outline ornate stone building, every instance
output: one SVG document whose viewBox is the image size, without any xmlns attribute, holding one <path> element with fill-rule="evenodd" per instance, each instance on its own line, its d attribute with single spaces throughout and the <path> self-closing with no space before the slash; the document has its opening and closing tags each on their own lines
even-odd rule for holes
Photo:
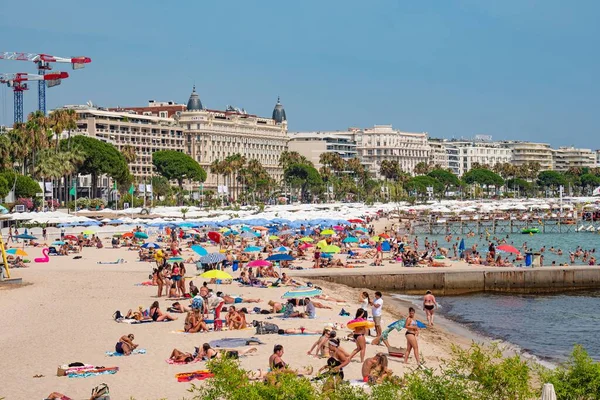
<svg viewBox="0 0 600 400">
<path fill-rule="evenodd" d="M 283 170 L 279 165 L 279 157 L 282 152 L 287 150 L 287 120 L 285 110 L 278 99 L 273 111 L 272 117 L 261 117 L 247 113 L 245 110 L 229 106 L 225 111 L 208 109 L 204 107 L 194 86 L 185 110 L 179 115 L 179 123 L 185 133 L 184 151 L 199 163 L 206 171 L 208 175 L 203 187 L 217 191 L 217 184 L 224 185 L 223 177 L 218 177 L 211 173 L 210 166 L 215 160 L 221 161 L 230 156 L 238 153 L 246 157 L 247 161 L 254 159 L 258 160 L 272 177 L 278 182 L 282 180 Z M 237 185 L 236 181 L 231 184 Z"/>
</svg>

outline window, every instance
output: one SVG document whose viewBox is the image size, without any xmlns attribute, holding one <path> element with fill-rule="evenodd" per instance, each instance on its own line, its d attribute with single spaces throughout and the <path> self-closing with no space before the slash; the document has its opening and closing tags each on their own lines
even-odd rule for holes
<svg viewBox="0 0 600 400">
<path fill-rule="evenodd" d="M 159 113 L 159 117 L 164 118 L 168 118 L 168 112 L 166 111 L 160 111 Z"/>
</svg>

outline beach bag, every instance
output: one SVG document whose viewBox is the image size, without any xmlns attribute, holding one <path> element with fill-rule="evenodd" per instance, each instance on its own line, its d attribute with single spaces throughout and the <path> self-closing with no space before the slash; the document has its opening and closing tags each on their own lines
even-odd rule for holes
<svg viewBox="0 0 600 400">
<path fill-rule="evenodd" d="M 92 390 L 91 394 L 91 398 L 95 400 L 110 400 L 108 384 L 103 383 L 93 389 Z"/>
<path fill-rule="evenodd" d="M 279 330 L 279 328 L 276 324 L 269 323 L 262 321 L 258 321 L 256 324 L 256 334 L 277 334 Z"/>
</svg>

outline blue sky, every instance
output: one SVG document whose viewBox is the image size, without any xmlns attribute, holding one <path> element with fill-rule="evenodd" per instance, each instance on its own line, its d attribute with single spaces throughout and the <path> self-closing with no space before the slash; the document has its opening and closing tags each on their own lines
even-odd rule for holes
<svg viewBox="0 0 600 400">
<path fill-rule="evenodd" d="M 5 3 L 0 10 L 0 51 L 43 52 L 58 56 L 87 55 L 94 61 L 83 70 L 71 71 L 69 65 L 58 66 L 72 75 L 61 86 L 47 90 L 49 108 L 67 104 L 80 104 L 90 100 L 102 106 L 146 105 L 148 99 L 186 102 L 194 82 L 205 107 L 222 109 L 229 103 L 259 115 L 270 115 L 279 94 L 285 107 L 291 131 L 322 130 L 344 130 L 351 126 L 365 127 L 385 123 L 406 131 L 428 132 L 433 137 L 471 137 L 476 134 L 492 135 L 494 139 L 519 139 L 600 149 L 598 134 L 599 118 L 600 25 L 596 22 L 600 11 L 599 1 L 520 0 L 338 1 L 149 1 L 31 1 L 24 6 L 17 2 Z M 0 124 L 12 123 L 12 91 L 4 86 L 0 90 Z M 24 62 L 0 61 L 0 72 L 35 72 L 34 66 Z M 37 86 L 25 94 L 25 113 L 32 111 L 37 105 Z"/>
</svg>

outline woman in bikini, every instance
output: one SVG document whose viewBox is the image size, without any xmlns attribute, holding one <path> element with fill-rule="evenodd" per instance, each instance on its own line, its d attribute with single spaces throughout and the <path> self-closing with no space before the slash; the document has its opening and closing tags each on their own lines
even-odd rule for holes
<svg viewBox="0 0 600 400">
<path fill-rule="evenodd" d="M 195 333 L 204 331 L 208 333 L 208 327 L 204 321 L 201 314 L 199 309 L 195 309 L 187 313 L 186 319 L 184 325 L 184 331 L 190 333 Z"/>
<path fill-rule="evenodd" d="M 174 317 L 167 313 L 165 313 L 160 310 L 158 301 L 154 301 L 151 306 L 149 312 L 149 314 L 153 321 L 157 322 L 161 322 L 166 320 L 171 321 L 178 319 L 176 318 L 178 317 Z"/>
<path fill-rule="evenodd" d="M 173 350 L 169 359 L 177 363 L 189 363 L 193 361 L 196 357 L 194 354 L 186 352 L 179 351 L 178 349 L 173 349 Z"/>
<path fill-rule="evenodd" d="M 368 330 L 365 326 L 361 327 L 355 327 L 352 334 L 356 344 L 356 349 L 352 352 L 348 361 L 346 364 L 347 365 L 354 356 L 360 352 L 361 362 L 365 362 L 364 361 L 366 349 L 366 340 L 365 336 Z M 366 311 L 362 309 L 358 309 L 356 313 L 355 319 L 365 319 Z"/>
<path fill-rule="evenodd" d="M 258 348 L 254 347 L 242 350 L 234 349 L 224 349 L 219 348 L 218 350 L 212 348 L 208 343 L 204 343 L 201 348 L 196 357 L 206 361 L 207 360 L 218 358 L 222 358 L 226 357 L 236 359 L 243 356 L 257 352 Z"/>
<path fill-rule="evenodd" d="M 328 342 L 328 347 L 330 356 L 327 361 L 327 364 L 318 371 L 320 375 L 320 373 L 326 370 L 326 376 L 331 376 L 335 380 L 343 380 L 344 376 L 343 367 L 347 365 L 351 361 L 351 356 L 344 350 L 340 346 L 340 339 L 329 339 Z"/>
<path fill-rule="evenodd" d="M 418 365 L 420 365 L 419 351 L 417 338 L 419 334 L 419 329 L 417 325 L 417 321 L 415 318 L 415 310 L 412 306 L 409 309 L 409 315 L 406 319 L 405 323 L 405 327 L 407 331 L 405 335 L 407 342 L 407 346 L 404 359 L 404 363 L 407 364 L 408 360 L 411 350 L 412 350 Z"/>
<path fill-rule="evenodd" d="M 423 299 L 423 308 L 427 316 L 428 323 L 431 327 L 435 324 L 433 322 L 434 318 L 434 309 L 438 307 L 435 297 L 429 289 Z"/>
<path fill-rule="evenodd" d="M 330 338 L 331 328 L 325 328 L 322 333 L 321 337 L 315 342 L 307 353 L 308 355 L 312 355 L 313 350 L 316 348 L 315 356 L 319 357 L 329 357 L 329 352 L 327 344 Z"/>
<path fill-rule="evenodd" d="M 130 355 L 134 349 L 135 349 L 139 346 L 133 343 L 134 338 L 134 334 L 129 334 L 125 336 L 122 336 L 116 344 L 115 349 L 116 353 L 122 354 L 126 356 Z"/>
</svg>

